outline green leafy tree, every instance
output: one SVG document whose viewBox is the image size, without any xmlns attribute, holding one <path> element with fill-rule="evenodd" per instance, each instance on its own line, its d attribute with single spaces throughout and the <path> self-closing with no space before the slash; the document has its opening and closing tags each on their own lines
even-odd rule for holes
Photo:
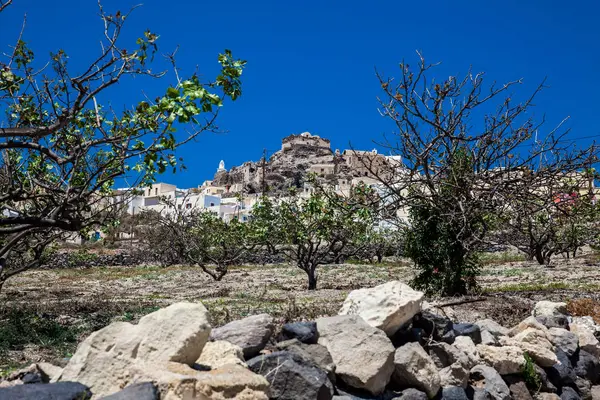
<svg viewBox="0 0 600 400">
<path fill-rule="evenodd" d="M 148 30 L 129 46 L 122 43 L 121 33 L 131 13 L 108 13 L 100 6 L 100 17 L 104 25 L 104 42 L 95 61 L 79 71 L 70 68 L 68 55 L 61 49 L 51 54 L 46 67 L 40 69 L 40 63 L 21 35 L 4 60 L 0 60 L 0 255 L 0 286 L 11 276 L 39 264 L 47 245 L 68 232 L 78 232 L 85 235 L 89 229 L 109 223 L 122 203 L 127 201 L 127 195 L 113 196 L 114 180 L 126 178 L 131 187 L 144 186 L 154 181 L 156 175 L 170 169 L 176 170 L 178 161 L 175 151 L 178 147 L 194 139 L 202 132 L 215 130 L 218 111 L 225 99 L 236 100 L 241 94 L 241 75 L 245 62 L 234 58 L 228 50 L 218 56 L 221 71 L 213 81 L 202 82 L 198 73 L 181 79 L 173 56 L 169 56 L 174 68 L 174 79 L 163 95 L 153 99 L 145 98 L 133 107 L 120 111 L 99 102 L 110 95 L 110 88 L 129 77 L 166 78 L 165 73 L 152 71 L 151 64 L 157 51 L 158 35 Z M 0 17 L 10 12 L 9 2 L 5 2 Z"/>
<path fill-rule="evenodd" d="M 290 196 L 280 199 L 274 204 L 266 196 L 253 208 L 252 223 L 261 238 L 263 244 L 267 243 L 271 249 L 284 255 L 288 260 L 306 273 L 308 278 L 308 290 L 316 290 L 318 281 L 317 268 L 321 264 L 333 263 L 346 254 L 345 250 L 352 248 L 357 250 L 372 222 L 371 210 L 354 202 L 350 202 L 331 193 L 315 192 L 305 199 L 293 192 Z"/>
<path fill-rule="evenodd" d="M 459 149 L 452 158 L 448 169 L 440 181 L 440 194 L 445 201 L 440 200 L 438 204 L 422 201 L 412 205 L 409 212 L 409 223 L 406 229 L 406 238 L 405 255 L 414 261 L 417 273 L 412 282 L 415 288 L 424 290 L 429 294 L 436 294 L 445 296 L 461 294 L 466 294 L 476 288 L 476 280 L 480 267 L 477 255 L 468 245 L 476 234 L 484 229 L 486 222 L 484 210 L 476 208 L 465 210 L 464 205 L 453 201 L 464 187 L 473 181 L 472 159 L 464 149 Z M 468 221 L 460 223 L 447 217 L 460 211 L 466 215 Z"/>
<path fill-rule="evenodd" d="M 174 212 L 165 215 L 155 214 L 155 220 L 143 235 L 144 248 L 147 253 L 155 255 L 156 259 L 167 265 L 180 264 L 198 266 L 205 273 L 215 280 L 220 281 L 226 274 L 230 266 L 239 264 L 256 246 L 251 233 L 251 226 L 236 219 L 227 222 L 211 212 L 194 210 Z"/>
<path fill-rule="evenodd" d="M 398 255 L 402 252 L 404 239 L 401 230 L 396 227 L 384 227 L 373 225 L 370 230 L 366 233 L 364 239 L 361 243 L 363 250 L 358 254 L 362 258 L 371 261 L 376 258 L 377 262 L 381 263 L 384 257 L 389 256 Z"/>
</svg>

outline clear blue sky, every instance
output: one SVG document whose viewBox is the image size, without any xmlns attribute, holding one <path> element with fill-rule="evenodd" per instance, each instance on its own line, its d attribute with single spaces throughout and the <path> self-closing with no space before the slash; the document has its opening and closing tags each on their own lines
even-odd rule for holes
<svg viewBox="0 0 600 400">
<path fill-rule="evenodd" d="M 403 59 L 416 64 L 415 50 L 420 50 L 430 62 L 441 61 L 438 78 L 465 73 L 472 64 L 474 71 L 485 71 L 487 79 L 501 82 L 524 78 L 522 90 L 529 91 L 546 76 L 549 87 L 536 101 L 536 115 L 547 114 L 547 128 L 569 115 L 573 138 L 600 134 L 600 118 L 597 79 L 600 63 L 600 3 L 592 0 L 567 2 L 554 0 L 454 1 L 296 1 L 168 1 L 148 0 L 132 14 L 125 36 L 133 42 L 147 28 L 161 34 L 160 47 L 165 52 L 181 45 L 177 58 L 185 76 L 197 66 L 210 78 L 217 70 L 216 55 L 226 47 L 249 62 L 244 74 L 244 94 L 238 102 L 226 104 L 218 125 L 229 133 L 221 135 L 207 134 L 180 151 L 188 167 L 186 172 L 160 178 L 183 187 L 194 186 L 212 177 L 221 159 L 230 167 L 248 160 L 259 160 L 264 147 L 271 153 L 279 148 L 281 137 L 306 131 L 331 139 L 333 148 L 346 148 L 350 142 L 357 148 L 374 148 L 373 142 L 395 127 L 378 115 L 376 98 L 380 89 L 374 73 L 375 67 L 388 74 L 397 75 L 397 64 Z M 73 68 L 81 67 L 96 56 L 102 28 L 94 0 L 65 0 L 59 1 L 16 0 L 0 19 L 0 45 L 5 46 L 16 39 L 25 11 L 28 20 L 25 38 L 40 57 L 61 47 L 69 54 Z M 142 89 L 152 95 L 161 94 L 174 77 L 158 81 L 145 80 L 121 85 L 109 93 L 112 106 L 130 106 L 140 99 Z M 127 10 L 139 1 L 107 0 L 103 4 L 107 10 Z"/>
</svg>

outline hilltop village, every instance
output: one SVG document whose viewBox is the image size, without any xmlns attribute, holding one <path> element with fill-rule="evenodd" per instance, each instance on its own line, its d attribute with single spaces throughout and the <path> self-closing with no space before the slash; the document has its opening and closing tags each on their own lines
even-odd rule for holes
<svg viewBox="0 0 600 400">
<path fill-rule="evenodd" d="M 147 210 L 166 213 L 184 209 L 203 209 L 217 214 L 226 221 L 237 218 L 245 222 L 252 207 L 264 192 L 270 196 L 282 196 L 291 188 L 295 188 L 303 196 L 307 196 L 313 191 L 313 187 L 307 180 L 308 174 L 314 174 L 319 182 L 342 194 L 346 194 L 352 186 L 362 183 L 375 187 L 379 185 L 377 177 L 384 175 L 393 168 L 399 168 L 402 162 L 398 157 L 379 154 L 376 150 L 367 151 L 350 149 L 342 150 L 332 150 L 330 140 L 306 132 L 299 134 L 293 134 L 283 138 L 281 148 L 267 159 L 246 162 L 241 165 L 227 169 L 222 160 L 212 180 L 206 180 L 197 187 L 184 189 L 165 182 L 153 184 L 128 202 L 127 213 L 134 214 Z"/>
</svg>

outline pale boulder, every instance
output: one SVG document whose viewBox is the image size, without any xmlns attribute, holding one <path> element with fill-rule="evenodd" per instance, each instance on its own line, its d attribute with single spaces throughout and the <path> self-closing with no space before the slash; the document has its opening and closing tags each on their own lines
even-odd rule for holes
<svg viewBox="0 0 600 400">
<path fill-rule="evenodd" d="M 236 345 L 226 341 L 216 341 L 212 342 L 207 342 L 204 347 L 200 356 L 196 362 L 198 364 L 208 366 L 212 369 L 216 369 L 225 365 L 234 364 L 246 367 L 246 363 L 244 362 L 244 358 L 242 348 Z"/>
<path fill-rule="evenodd" d="M 50 363 L 44 362 L 39 362 L 41 363 L 37 363 L 37 366 L 40 371 L 47 377 L 47 381 L 50 382 L 55 382 L 60 376 L 62 374 L 63 368 L 57 366 Z"/>
<path fill-rule="evenodd" d="M 520 348 L 525 352 L 540 366 L 546 368 L 551 367 L 557 363 L 558 363 L 558 359 L 555 353 L 551 350 L 549 348 L 537 345 L 527 342 L 517 342 L 513 340 L 507 344 L 516 346 Z"/>
<path fill-rule="evenodd" d="M 597 358 L 600 358 L 600 343 L 595 336 L 593 331 L 589 327 L 585 325 L 575 324 L 570 324 L 570 330 L 578 336 L 579 342 L 579 347 L 584 350 L 593 355 Z"/>
<path fill-rule="evenodd" d="M 442 387 L 451 386 L 459 386 L 463 388 L 467 388 L 469 376 L 469 371 L 461 362 L 456 362 L 445 368 L 440 369 L 439 373 L 440 379 L 440 383 Z"/>
<path fill-rule="evenodd" d="M 514 336 L 523 331 L 529 328 L 533 328 L 539 330 L 543 332 L 547 332 L 547 328 L 532 316 L 530 316 L 511 329 L 508 333 L 508 336 Z"/>
<path fill-rule="evenodd" d="M 542 316 L 563 316 L 567 314 L 566 303 L 562 302 L 557 302 L 547 301 L 543 300 L 536 303 L 532 312 L 533 317 Z"/>
<path fill-rule="evenodd" d="M 453 346 L 459 350 L 466 356 L 466 361 L 465 368 L 471 368 L 479 363 L 480 363 L 480 358 L 479 353 L 476 346 L 471 338 L 467 336 L 457 336 L 454 342 Z"/>
<path fill-rule="evenodd" d="M 269 383 L 265 378 L 239 365 L 229 364 L 210 371 L 197 371 L 184 364 L 170 362 L 159 365 L 136 365 L 132 370 L 136 382 L 150 381 L 156 384 L 160 392 L 162 400 L 268 400 Z"/>
<path fill-rule="evenodd" d="M 528 328 L 511 338 L 505 337 L 500 338 L 503 345 L 513 345 L 521 348 L 525 352 L 539 365 L 543 367 L 550 367 L 558 362 L 552 343 L 548 339 L 548 333 L 534 328 Z"/>
<path fill-rule="evenodd" d="M 395 369 L 393 375 L 394 382 L 404 387 L 414 387 L 426 392 L 429 398 L 433 398 L 437 393 L 441 387 L 440 376 L 434 362 L 418 342 L 410 342 L 396 349 L 394 360 Z"/>
<path fill-rule="evenodd" d="M 424 293 L 419 291 L 415 291 L 407 285 L 399 281 L 391 281 L 384 284 L 371 288 L 360 289 L 351 291 L 345 300 L 339 313 L 341 315 L 358 315 L 372 326 L 382 330 L 389 336 L 395 334 L 400 327 L 411 320 L 421 309 Z"/>
<path fill-rule="evenodd" d="M 117 322 L 93 333 L 81 343 L 58 379 L 60 381 L 76 381 L 90 387 L 95 396 L 104 396 L 117 392 L 135 379 L 131 369 L 134 365 L 159 365 L 169 361 L 191 365 L 198 359 L 209 336 L 211 328 L 208 319 L 208 312 L 201 303 L 177 303 L 145 316 L 135 325 L 125 322 Z"/>
<path fill-rule="evenodd" d="M 522 368 L 525 364 L 525 360 L 523 351 L 520 347 L 514 346 L 505 346 L 499 347 L 483 345 L 477 345 L 477 350 L 483 363 L 497 370 L 499 374 L 503 375 L 520 373 Z"/>
<path fill-rule="evenodd" d="M 325 346 L 329 352 L 336 367 L 336 375 L 349 386 L 358 389 L 363 389 L 373 394 L 381 394 L 389 382 L 394 369 L 394 348 L 390 340 L 382 330 L 373 327 L 364 321 L 359 315 L 340 315 L 332 317 L 321 318 L 316 321 L 319 335 L 318 344 Z"/>
</svg>

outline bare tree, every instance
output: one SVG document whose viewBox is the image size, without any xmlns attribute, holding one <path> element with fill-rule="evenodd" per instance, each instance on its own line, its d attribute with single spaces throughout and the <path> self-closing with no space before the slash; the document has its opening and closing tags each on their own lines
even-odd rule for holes
<svg viewBox="0 0 600 400">
<path fill-rule="evenodd" d="M 497 236 L 499 240 L 512 245 L 525 253 L 529 259 L 534 259 L 540 264 L 549 264 L 554 254 L 575 255 L 578 249 L 587 244 L 593 244 L 596 238 L 598 209 L 595 204 L 595 197 L 593 189 L 593 182 L 597 175 L 589 169 L 567 175 L 557 174 L 542 181 L 528 174 L 523 176 L 522 181 L 515 184 L 521 188 L 518 196 L 505 197 L 504 206 L 499 214 L 501 225 Z"/>
<path fill-rule="evenodd" d="M 464 77 L 451 76 L 438 82 L 431 76 L 437 64 L 428 64 L 419 53 L 418 63 L 415 69 L 404 63 L 400 64 L 400 76 L 396 79 L 377 74 L 383 93 L 379 100 L 381 105 L 380 113 L 395 125 L 395 131 L 380 143 L 402 163 L 391 163 L 386 170 L 376 170 L 365 164 L 385 188 L 386 203 L 395 205 L 396 209 L 422 207 L 427 213 L 416 211 L 412 218 L 436 218 L 448 225 L 443 234 L 449 236 L 447 242 L 456 246 L 453 256 L 438 254 L 437 266 L 429 265 L 427 271 L 437 269 L 440 274 L 452 274 L 460 280 L 461 263 L 481 247 L 493 226 L 490 222 L 508 200 L 518 198 L 528 192 L 523 183 L 540 188 L 587 167 L 596 161 L 597 148 L 593 146 L 579 151 L 566 137 L 568 130 L 562 129 L 564 121 L 545 135 L 540 132 L 544 121 L 536 122 L 531 113 L 534 99 L 544 87 L 542 82 L 528 97 L 516 102 L 511 91 L 521 84 L 519 80 L 500 85 L 484 83 L 484 73 L 475 74 L 469 71 Z M 465 290 L 466 285 L 448 291 Z"/>
<path fill-rule="evenodd" d="M 121 33 L 132 12 L 108 14 L 100 4 L 100 17 L 104 27 L 104 38 L 99 55 L 83 71 L 75 72 L 69 67 L 67 54 L 59 49 L 40 69 L 34 61 L 34 54 L 23 39 L 23 30 L 0 65 L 0 108 L 4 116 L 0 121 L 0 286 L 13 274 L 38 264 L 44 247 L 57 235 L 66 232 L 86 233 L 90 228 L 103 225 L 112 218 L 128 196 L 112 197 L 113 187 L 117 179 L 125 180 L 132 188 L 152 183 L 156 174 L 177 166 L 176 148 L 196 138 L 201 132 L 214 130 L 218 110 L 224 98 L 237 99 L 241 93 L 240 78 L 245 61 L 234 60 L 229 50 L 218 56 L 222 71 L 212 82 L 201 82 L 198 73 L 182 80 L 175 65 L 174 53 L 167 57 L 173 64 L 174 78 L 165 95 L 153 99 L 145 98 L 132 108 L 120 111 L 99 103 L 98 98 L 110 95 L 110 88 L 128 77 L 162 78 L 166 73 L 151 71 L 150 65 L 157 50 L 158 34 L 145 31 L 132 48 L 122 44 Z M 8 13 L 9 0 L 0 3 L 1 17 Z M 19 261 L 26 252 L 30 262 L 24 265 Z"/>
</svg>

